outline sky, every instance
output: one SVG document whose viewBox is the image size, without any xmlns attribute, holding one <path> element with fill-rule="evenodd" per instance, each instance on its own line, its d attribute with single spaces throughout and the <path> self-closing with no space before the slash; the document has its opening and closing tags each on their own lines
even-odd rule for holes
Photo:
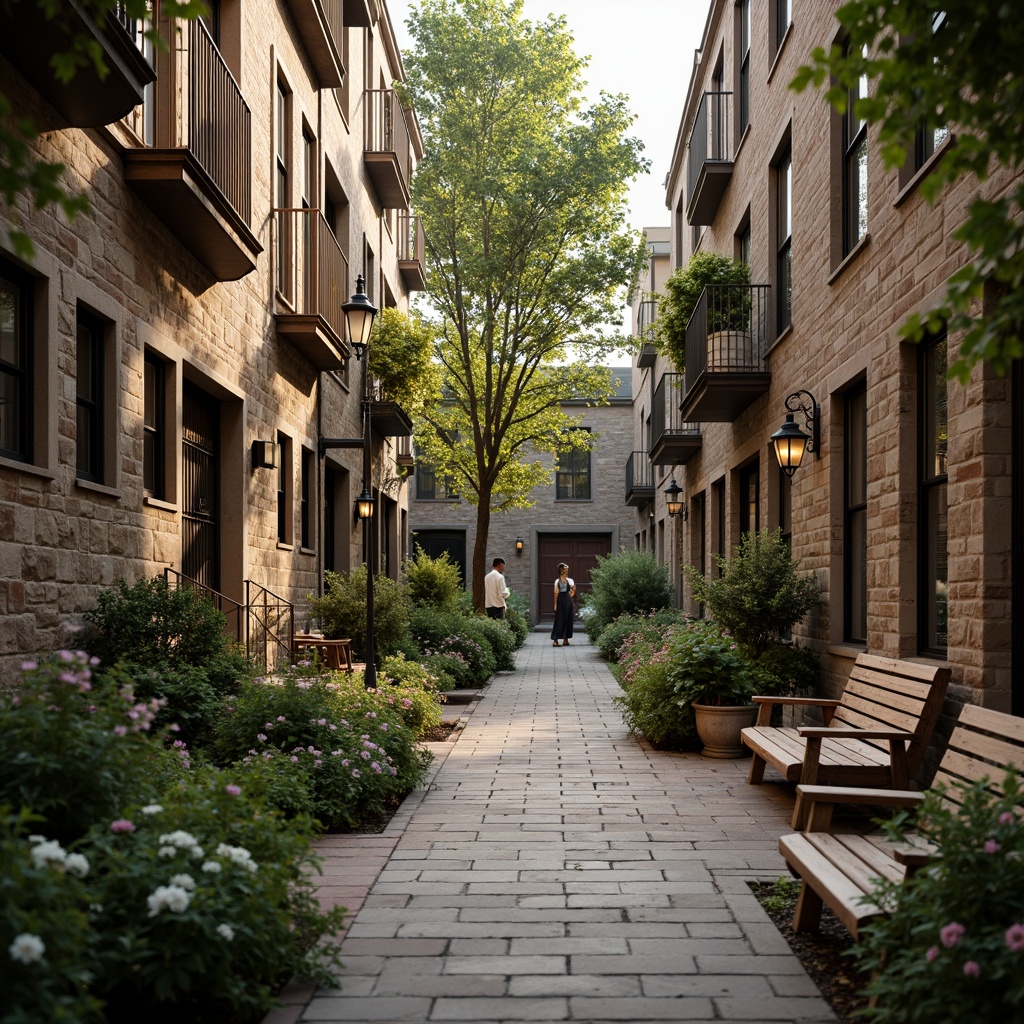
<svg viewBox="0 0 1024 1024">
<path fill-rule="evenodd" d="M 636 117 L 631 133 L 644 142 L 644 154 L 651 162 L 651 171 L 634 182 L 630 191 L 630 226 L 636 228 L 670 225 L 664 187 L 693 65 L 694 53 L 701 41 L 710 0 L 573 0 L 524 0 L 524 17 L 532 21 L 545 20 L 548 14 L 564 15 L 575 40 L 576 53 L 592 58 L 585 74 L 588 96 L 596 99 L 600 91 L 625 94 Z M 411 0 L 386 0 L 401 50 L 412 46 L 405 23 Z"/>
</svg>

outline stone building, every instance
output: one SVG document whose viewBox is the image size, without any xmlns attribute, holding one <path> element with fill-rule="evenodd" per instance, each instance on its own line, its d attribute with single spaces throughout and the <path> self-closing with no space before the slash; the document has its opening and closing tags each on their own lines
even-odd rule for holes
<svg viewBox="0 0 1024 1024">
<path fill-rule="evenodd" d="M 544 452 L 539 457 L 551 464 L 552 485 L 532 492 L 532 507 L 491 516 L 487 565 L 495 556 L 506 559 L 505 576 L 511 589 L 528 597 L 532 621 L 542 623 L 554 620 L 551 592 L 559 561 L 568 563 L 582 600 L 590 589 L 589 575 L 598 558 L 633 546 L 633 523 L 623 500 L 623 471 L 633 442 L 630 427 L 631 401 L 631 374 L 628 366 L 610 370 L 620 384 L 607 405 L 589 406 L 584 401 L 564 403 L 565 413 L 582 416 L 581 428 L 596 436 L 590 452 L 575 450 L 555 460 Z M 433 558 L 446 551 L 461 570 L 467 590 L 472 584 L 466 577 L 476 538 L 476 507 L 459 497 L 452 482 L 437 478 L 430 468 L 420 464 L 416 467 L 410 502 L 411 545 L 419 545 Z"/>
<path fill-rule="evenodd" d="M 905 169 L 885 170 L 873 128 L 832 111 L 819 92 L 793 93 L 788 84 L 814 47 L 841 42 L 834 4 L 713 0 L 687 94 L 667 185 L 672 267 L 683 266 L 694 252 L 711 251 L 742 260 L 751 269 L 742 342 L 714 323 L 723 290 L 709 287 L 689 324 L 671 462 L 662 461 L 683 488 L 689 517 L 680 525 L 683 561 L 707 569 L 715 554 L 732 552 L 743 531 L 780 527 L 798 561 L 821 583 L 822 606 L 793 631 L 821 653 L 827 689 L 838 689 L 860 650 L 901 658 L 947 660 L 953 669 L 953 697 L 1024 715 L 1022 606 L 1019 569 L 1022 523 L 1022 371 L 1001 379 L 987 366 L 977 366 L 966 387 L 945 378 L 957 347 L 957 335 L 941 333 L 918 345 L 904 343 L 897 333 L 907 314 L 937 305 L 949 277 L 968 257 L 952 234 L 979 186 L 964 180 L 928 206 L 919 187 L 955 139 L 955 125 L 922 136 Z M 792 477 L 781 471 L 770 439 L 787 416 L 816 442 Z M 992 197 L 1008 188 L 1008 177 L 998 172 L 982 188 Z M 648 371 L 661 383 L 678 370 L 661 358 Z M 656 523 L 666 519 L 660 485 L 653 488 Z"/>
<path fill-rule="evenodd" d="M 425 287 L 421 233 L 409 207 L 411 177 L 423 149 L 413 113 L 403 108 L 392 85 L 404 75 L 386 5 L 380 0 L 212 0 L 202 21 L 174 24 L 167 1 L 154 3 L 154 20 L 167 47 L 153 47 L 136 25 L 112 15 L 97 25 L 74 2 L 61 6 L 58 23 L 46 23 L 29 2 L 3 27 L 0 89 L 42 129 L 31 155 L 64 165 L 63 186 L 89 199 L 90 209 L 69 221 L 52 206 L 37 212 L 26 195 L 0 215 L 0 292 L 0 670 L 9 679 L 21 658 L 65 644 L 65 627 L 93 605 L 98 590 L 121 576 L 131 581 L 167 570 L 217 591 L 242 639 L 303 626 L 308 595 L 321 590 L 323 567 L 346 569 L 365 560 L 352 503 L 364 488 L 362 439 L 366 360 L 353 360 L 341 309 L 361 278 L 374 305 L 406 307 L 410 292 Z M 409 462 L 411 425 L 402 410 L 374 391 L 372 487 L 377 498 L 375 562 L 396 577 L 407 534 L 407 490 L 399 464 Z M 110 74 L 82 68 L 66 87 L 55 80 L 49 60 L 79 31 L 99 42 Z M 35 251 L 27 257 L 9 242 L 14 226 L 28 234 Z M 325 447 L 323 438 L 350 443 Z"/>
</svg>

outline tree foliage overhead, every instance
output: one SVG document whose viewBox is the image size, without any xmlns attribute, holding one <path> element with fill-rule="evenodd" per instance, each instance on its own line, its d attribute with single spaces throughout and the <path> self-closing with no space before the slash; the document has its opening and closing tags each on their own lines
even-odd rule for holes
<svg viewBox="0 0 1024 1024">
<path fill-rule="evenodd" d="M 902 329 L 903 336 L 916 340 L 945 326 L 963 332 L 958 359 L 951 364 L 950 374 L 965 382 L 973 365 L 984 359 L 1001 375 L 1024 353 L 1024 182 L 1019 179 L 1024 148 L 1024 79 L 1021 75 L 1024 31 L 1018 6 L 1002 0 L 951 0 L 935 5 L 894 0 L 852 0 L 836 12 L 849 45 L 816 49 L 791 84 L 797 90 L 829 83 L 825 96 L 838 111 L 845 110 L 849 90 L 864 75 L 874 84 L 869 95 L 857 101 L 857 113 L 876 125 L 886 167 L 902 167 L 914 147 L 916 132 L 948 126 L 954 138 L 919 187 L 927 200 L 933 203 L 943 189 L 965 175 L 983 183 L 997 167 L 1008 170 L 1018 181 L 1005 195 L 995 199 L 975 198 L 954 237 L 968 245 L 972 261 L 951 276 L 944 301 L 924 316 L 912 315 Z"/>
<path fill-rule="evenodd" d="M 444 375 L 444 401 L 427 413 L 416 440 L 438 473 L 456 478 L 463 496 L 477 504 L 477 538 L 473 561 L 475 603 L 480 604 L 490 513 L 529 504 L 529 492 L 551 476 L 535 455 L 588 444 L 585 432 L 568 430 L 575 420 L 560 409 L 566 399 L 607 400 L 611 393 L 611 376 L 598 365 L 622 341 L 608 330 L 620 324 L 625 292 L 645 258 L 643 239 L 626 225 L 628 182 L 646 170 L 639 141 L 627 135 L 632 119 L 624 97 L 604 94 L 589 107 L 582 97 L 586 60 L 576 55 L 563 17 L 534 23 L 522 18 L 522 0 L 420 0 L 408 18 L 415 49 L 404 56 L 407 74 L 404 90 L 420 122 L 427 154 L 417 171 L 412 194 L 426 231 L 430 299 L 444 323 L 436 353 Z"/>
</svg>

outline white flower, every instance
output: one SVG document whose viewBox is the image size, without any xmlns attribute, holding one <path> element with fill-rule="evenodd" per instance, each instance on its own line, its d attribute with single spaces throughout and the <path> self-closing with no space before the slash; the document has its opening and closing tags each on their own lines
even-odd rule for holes
<svg viewBox="0 0 1024 1024">
<path fill-rule="evenodd" d="M 163 809 L 162 805 L 156 804 L 151 804 L 144 806 L 140 809 L 142 814 L 148 815 L 152 816 L 161 813 Z"/>
<path fill-rule="evenodd" d="M 158 841 L 162 844 L 167 844 L 181 848 L 188 848 L 198 845 L 196 838 L 189 833 L 183 830 L 175 830 L 173 832 L 161 835 Z"/>
<path fill-rule="evenodd" d="M 221 872 L 222 868 L 219 862 L 211 860 L 209 860 L 203 863 L 202 868 L 203 871 L 209 873 L 217 873 Z"/>
<path fill-rule="evenodd" d="M 175 856 L 178 852 L 176 847 L 164 845 L 158 849 L 158 856 L 165 858 Z"/>
<path fill-rule="evenodd" d="M 170 880 L 171 885 L 179 886 L 189 891 L 194 891 L 196 887 L 196 883 L 190 875 L 184 873 L 180 873 L 172 876 Z"/>
<path fill-rule="evenodd" d="M 159 886 L 147 899 L 150 917 L 155 917 L 163 910 L 167 909 L 175 913 L 180 913 L 187 909 L 192 895 L 184 888 L 178 885 Z"/>
<path fill-rule="evenodd" d="M 54 840 L 43 840 L 33 847 L 31 852 L 34 864 L 37 869 L 41 868 L 50 862 L 56 862 L 62 864 L 66 861 L 67 854 L 58 842 Z"/>
<path fill-rule="evenodd" d="M 9 954 L 12 959 L 27 965 L 35 962 L 41 959 L 45 951 L 45 945 L 41 938 L 33 934 L 23 933 L 16 936 L 9 947 Z"/>
<path fill-rule="evenodd" d="M 234 930 L 229 924 L 223 923 L 218 925 L 216 930 L 218 934 L 228 941 L 232 941 L 234 937 Z"/>
<path fill-rule="evenodd" d="M 243 867 L 252 872 L 257 871 L 257 865 L 252 861 L 250 852 L 244 848 L 221 843 L 218 847 L 216 852 L 219 856 L 226 857 L 235 864 Z"/>
<path fill-rule="evenodd" d="M 65 861 L 65 867 L 67 871 L 83 879 L 89 873 L 89 864 L 87 859 L 84 855 L 76 853 L 67 854 Z"/>
</svg>

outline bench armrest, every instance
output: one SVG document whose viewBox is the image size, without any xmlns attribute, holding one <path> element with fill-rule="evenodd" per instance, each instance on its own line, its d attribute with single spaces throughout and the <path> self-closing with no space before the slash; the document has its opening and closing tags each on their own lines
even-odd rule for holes
<svg viewBox="0 0 1024 1024">
<path fill-rule="evenodd" d="M 802 784 L 797 786 L 797 800 L 808 832 L 829 832 L 835 806 L 841 803 L 899 808 L 912 808 L 921 801 L 923 794 L 907 790 L 893 790 L 866 788 L 826 786 Z"/>
</svg>

